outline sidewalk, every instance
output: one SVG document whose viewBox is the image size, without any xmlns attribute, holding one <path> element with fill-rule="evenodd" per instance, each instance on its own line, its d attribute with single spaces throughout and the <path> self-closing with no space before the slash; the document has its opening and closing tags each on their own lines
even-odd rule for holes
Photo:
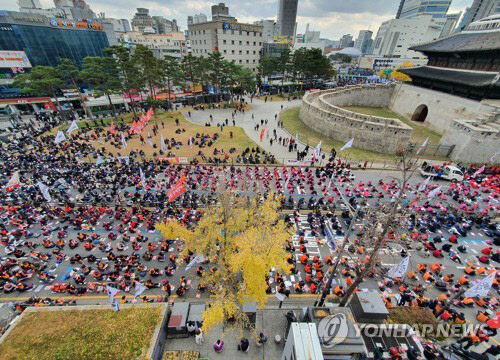
<svg viewBox="0 0 500 360">
<path fill-rule="evenodd" d="M 246 331 L 242 334 L 237 330 L 227 329 L 223 329 L 222 326 L 212 328 L 209 332 L 204 334 L 204 343 L 200 346 L 195 343 L 194 336 L 188 338 L 172 339 L 166 338 L 164 351 L 171 350 L 191 350 L 200 352 L 200 358 L 213 359 L 225 359 L 229 360 L 240 359 L 266 359 L 273 360 L 280 359 L 284 348 L 284 332 L 286 328 L 287 321 L 284 315 L 291 308 L 284 308 L 282 309 L 266 309 L 257 311 L 256 320 L 256 332 Z M 242 337 L 248 338 L 250 344 L 249 351 L 244 353 L 236 349 Z M 260 347 L 256 346 L 256 337 L 260 332 L 264 332 L 268 339 L 267 343 Z M 213 348 L 213 343 L 220 338 L 224 343 L 223 349 L 220 353 L 216 353 Z M 274 340 L 276 335 L 281 336 L 281 342 L 277 345 Z M 297 316 L 300 312 L 301 308 L 293 308 Z"/>
</svg>

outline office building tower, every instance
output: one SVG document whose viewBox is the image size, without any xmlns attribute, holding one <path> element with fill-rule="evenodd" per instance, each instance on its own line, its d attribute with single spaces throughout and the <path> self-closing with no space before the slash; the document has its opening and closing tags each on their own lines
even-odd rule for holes
<svg viewBox="0 0 500 360">
<path fill-rule="evenodd" d="M 143 8 L 137 8 L 137 11 L 132 19 L 131 24 L 134 31 L 144 32 L 145 30 L 149 30 L 149 28 L 154 29 L 155 23 L 153 19 L 149 14 L 149 9 Z"/>
<path fill-rule="evenodd" d="M 401 19 L 413 19 L 419 16 L 425 15 L 429 15 L 436 19 L 436 24 L 440 26 L 444 26 L 446 19 L 446 15 L 451 4 L 452 0 L 405 0 L 401 7 L 401 11 L 398 18 Z"/>
<path fill-rule="evenodd" d="M 455 31 L 454 31 L 457 25 L 462 13 L 460 11 L 459 13 L 449 14 L 447 15 L 447 19 L 444 25 L 441 33 L 440 37 L 450 36 L 448 35 L 454 34 Z"/>
<path fill-rule="evenodd" d="M 298 0 L 279 0 L 279 4 L 277 20 L 278 34 L 284 36 L 295 36 L 296 24 L 296 20 L 298 4 Z"/>
<path fill-rule="evenodd" d="M 500 0 L 475 0 L 471 6 L 471 11 L 466 23 L 464 24 L 464 28 L 472 22 L 478 21 L 491 15 L 494 15 L 500 13 Z"/>
<path fill-rule="evenodd" d="M 370 49 L 373 42 L 372 38 L 373 32 L 369 30 L 361 30 L 354 44 L 354 47 L 362 52 L 362 54 L 368 54 L 370 53 Z"/>
</svg>

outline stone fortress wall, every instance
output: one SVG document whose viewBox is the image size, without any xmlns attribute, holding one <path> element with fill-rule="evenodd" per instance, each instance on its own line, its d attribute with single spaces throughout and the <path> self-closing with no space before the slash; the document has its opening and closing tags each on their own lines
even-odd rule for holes
<svg viewBox="0 0 500 360">
<path fill-rule="evenodd" d="M 354 138 L 354 147 L 386 154 L 394 154 L 399 147 L 406 147 L 414 129 L 397 119 L 393 119 L 373 116 L 353 112 L 340 108 L 347 106 L 388 107 L 394 90 L 395 84 L 371 84 L 369 85 L 357 85 L 315 92 L 310 92 L 304 95 L 299 115 L 301 120 L 311 128 L 333 139 L 346 142 Z"/>
</svg>

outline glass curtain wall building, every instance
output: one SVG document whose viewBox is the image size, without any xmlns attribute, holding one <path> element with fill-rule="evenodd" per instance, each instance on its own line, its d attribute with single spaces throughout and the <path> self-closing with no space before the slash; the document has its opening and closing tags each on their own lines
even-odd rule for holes
<svg viewBox="0 0 500 360">
<path fill-rule="evenodd" d="M 0 11 L 0 50 L 14 50 L 25 51 L 32 65 L 57 66 L 62 58 L 72 59 L 80 68 L 84 57 L 89 56 L 104 56 L 103 49 L 109 47 L 108 39 L 100 24 L 94 22 L 89 19 L 78 19 L 78 21 L 72 21 L 57 19 L 52 19 L 42 16 L 24 13 L 5 11 Z"/>
<path fill-rule="evenodd" d="M 446 19 L 446 15 L 451 4 L 452 0 L 402 0 L 400 6 L 400 10 L 398 9 L 399 18 L 403 19 L 408 18 L 415 18 L 420 15 L 431 15 L 435 19 L 437 24 L 441 26 L 445 25 Z"/>
</svg>

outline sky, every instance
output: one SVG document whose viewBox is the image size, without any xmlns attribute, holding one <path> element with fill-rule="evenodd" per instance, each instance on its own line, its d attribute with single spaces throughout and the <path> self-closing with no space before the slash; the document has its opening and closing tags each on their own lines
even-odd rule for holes
<svg viewBox="0 0 500 360">
<path fill-rule="evenodd" d="M 308 22 L 311 30 L 321 31 L 321 37 L 337 40 L 344 34 L 350 33 L 356 38 L 360 30 L 369 29 L 376 33 L 380 24 L 395 17 L 400 0 L 299 0 L 297 21 L 298 25 L 298 33 L 303 33 Z M 175 18 L 183 31 L 187 28 L 187 16 L 202 12 L 210 19 L 211 11 L 211 5 L 224 1 L 194 0 L 86 0 L 94 12 L 98 13 L 103 12 L 109 17 L 132 19 L 137 7 L 150 8 L 150 15 L 160 15 L 170 19 Z M 230 15 L 235 16 L 239 22 L 251 22 L 262 19 L 276 19 L 278 0 L 226 0 L 225 4 L 229 7 Z M 453 0 L 448 13 L 460 12 L 472 4 L 473 0 Z M 2 0 L 1 10 L 18 10 L 17 0 Z M 53 7 L 53 0 L 40 0 L 43 8 Z"/>
</svg>

